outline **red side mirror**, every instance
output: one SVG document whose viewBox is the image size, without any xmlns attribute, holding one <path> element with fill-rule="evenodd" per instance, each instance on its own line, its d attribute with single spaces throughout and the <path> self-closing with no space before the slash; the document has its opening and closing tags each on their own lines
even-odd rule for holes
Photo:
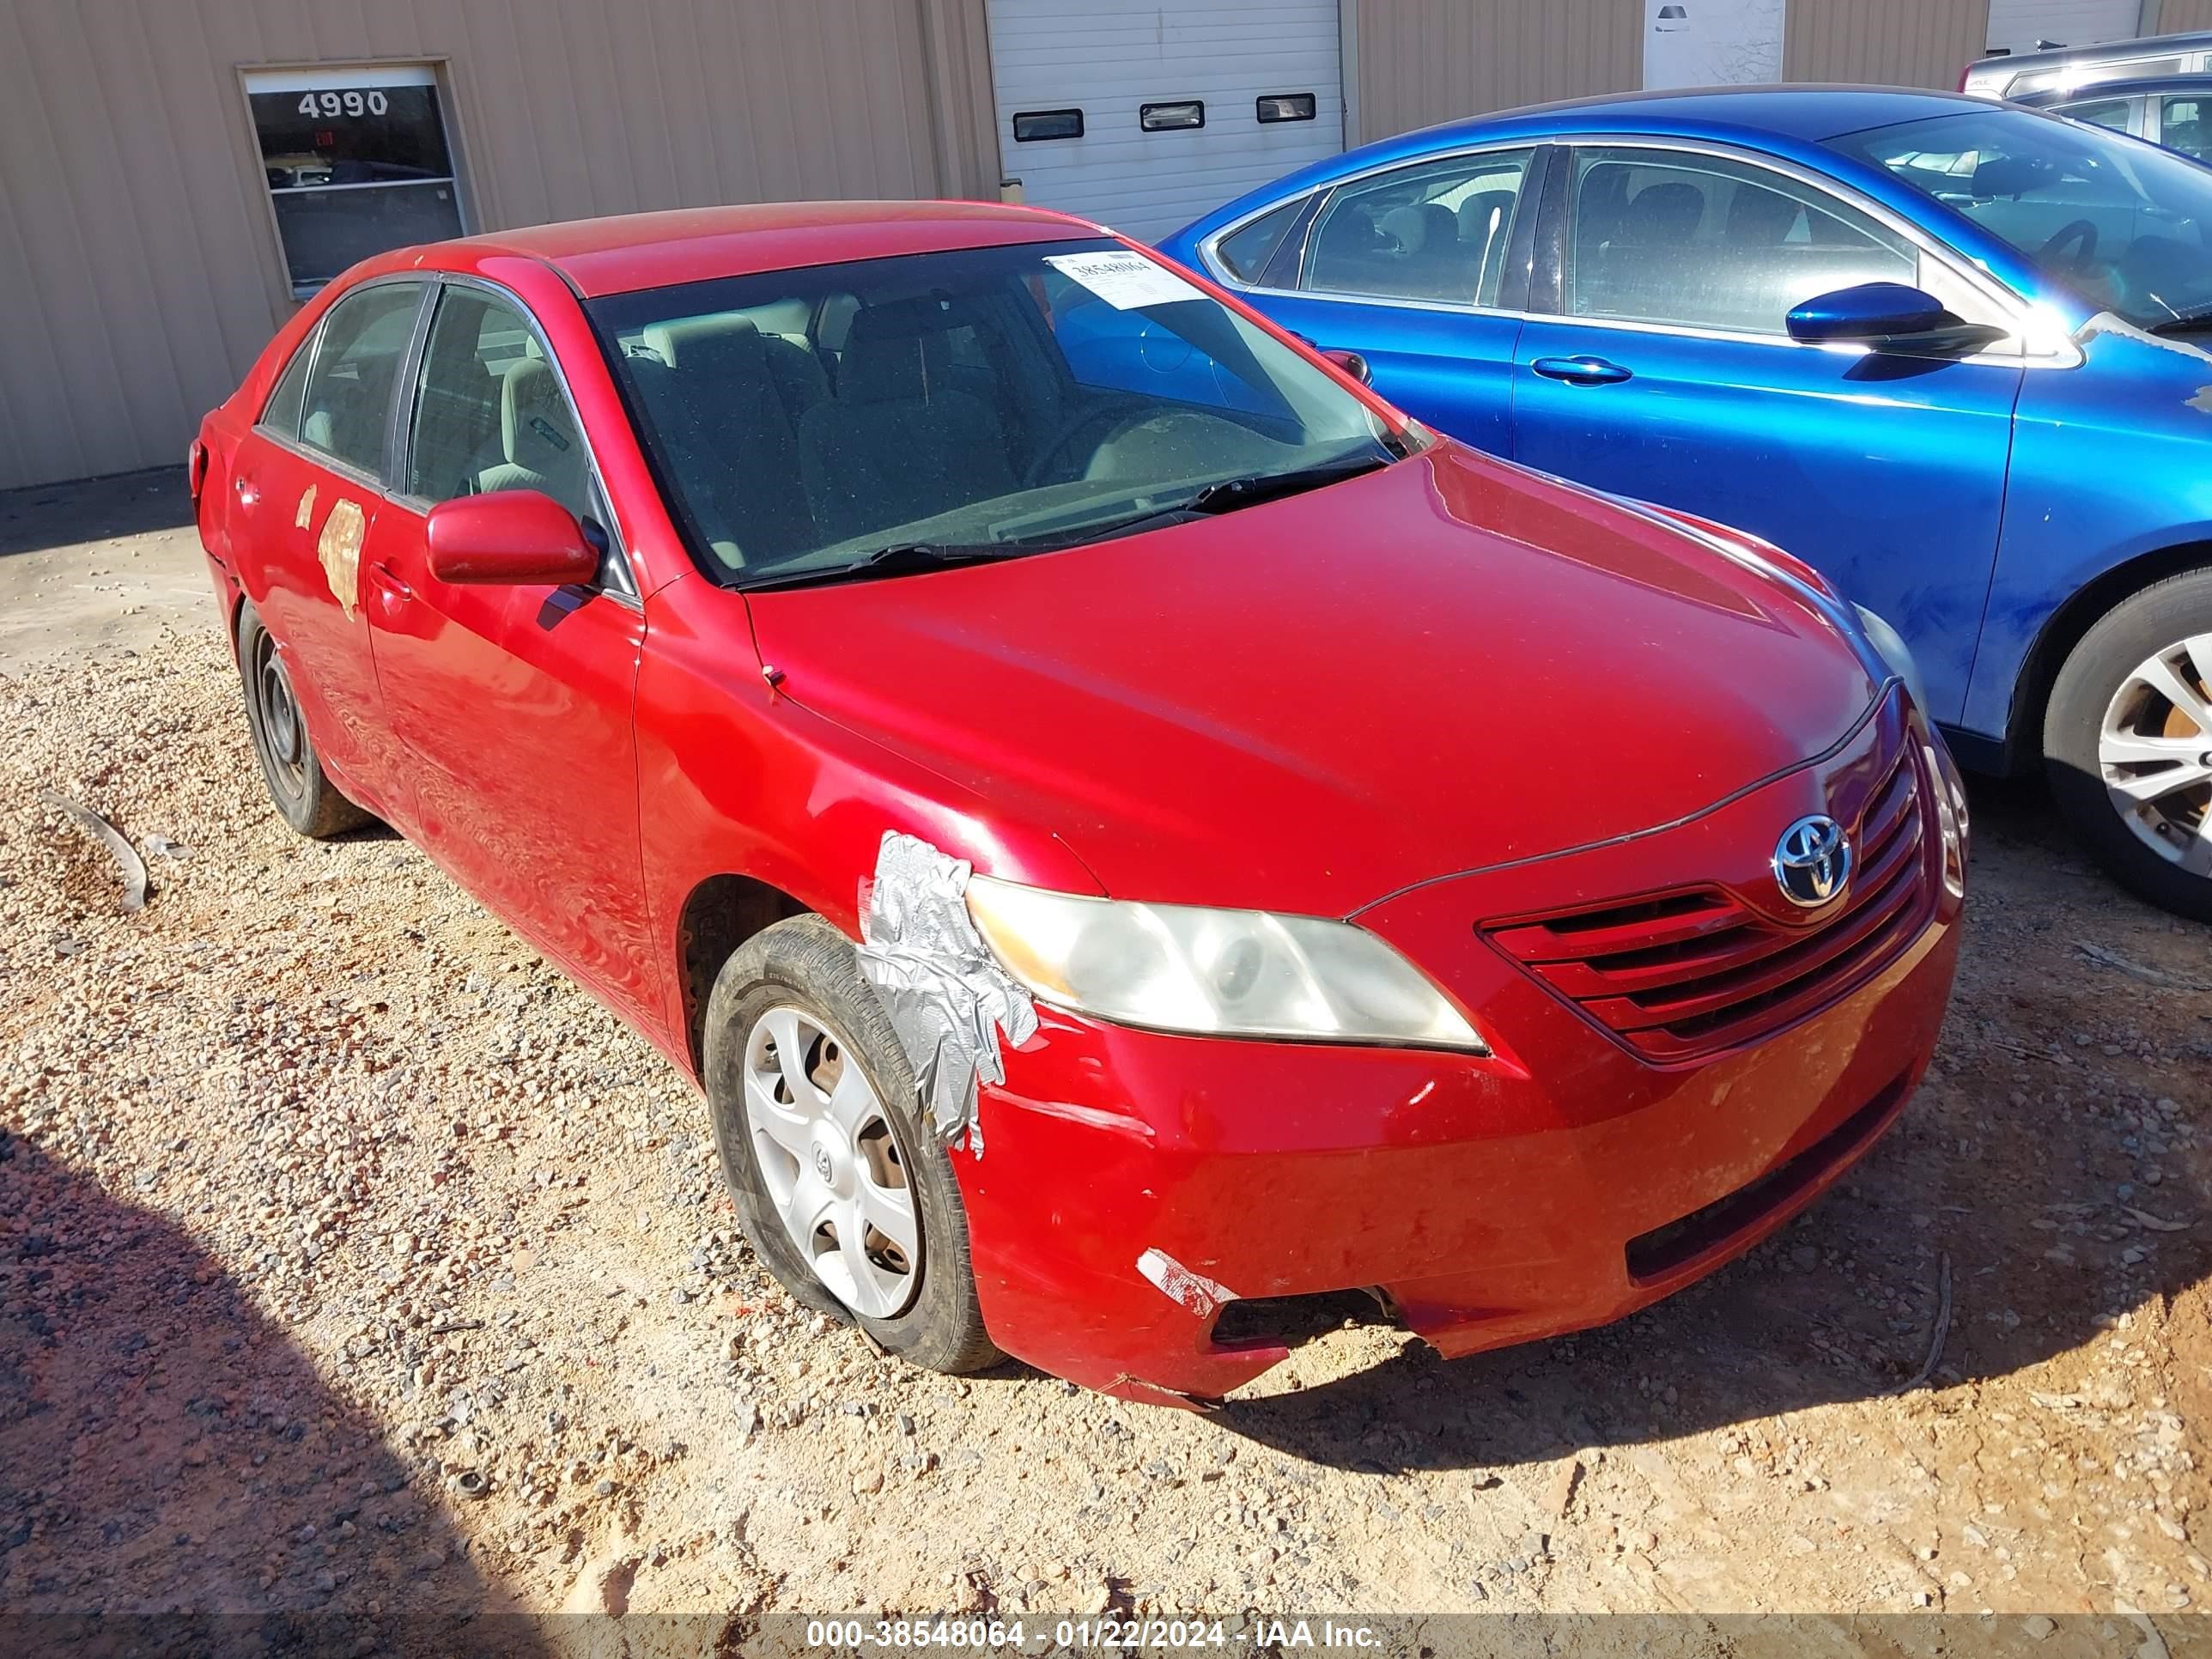
<svg viewBox="0 0 2212 1659">
<path fill-rule="evenodd" d="M 591 582 L 598 577 L 601 556 L 589 544 L 575 515 L 547 495 L 537 490 L 516 489 L 453 499 L 433 507 L 428 517 L 428 562 L 432 574 L 442 581 L 455 584 L 561 585 Z"/>
</svg>

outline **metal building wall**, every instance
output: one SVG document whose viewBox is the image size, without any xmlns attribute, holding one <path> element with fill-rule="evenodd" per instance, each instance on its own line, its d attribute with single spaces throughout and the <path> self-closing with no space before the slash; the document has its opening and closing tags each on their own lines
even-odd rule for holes
<svg viewBox="0 0 2212 1659">
<path fill-rule="evenodd" d="M 1635 89 L 1642 82 L 1644 0 L 1343 0 L 1350 23 L 1346 76 L 1355 111 L 1347 140 L 1357 144 L 1427 125 L 1528 103 Z M 1989 0 L 1790 0 L 1784 31 L 1784 79 L 1949 87 L 1984 46 Z M 2169 12 L 2212 9 L 2212 0 L 2164 0 Z"/>
<path fill-rule="evenodd" d="M 0 488 L 178 460 L 203 411 L 222 398 L 292 306 L 238 71 L 242 66 L 443 59 L 464 188 L 480 229 L 644 209 L 765 199 L 994 195 L 999 172 L 980 0 L 0 0 Z"/>
<path fill-rule="evenodd" d="M 2212 0 L 2149 0 L 2145 7 L 2144 33 L 2158 33 L 2212 30 Z"/>
<path fill-rule="evenodd" d="M 1497 108 L 1634 88 L 1641 82 L 1641 0 L 1341 0 L 1351 17 L 1353 50 L 1345 71 L 1356 115 L 1348 141 L 1354 144 Z"/>
<path fill-rule="evenodd" d="M 1988 0 L 1790 0 L 1784 40 L 1784 80 L 1954 88 L 1965 66 L 1986 51 Z"/>
</svg>

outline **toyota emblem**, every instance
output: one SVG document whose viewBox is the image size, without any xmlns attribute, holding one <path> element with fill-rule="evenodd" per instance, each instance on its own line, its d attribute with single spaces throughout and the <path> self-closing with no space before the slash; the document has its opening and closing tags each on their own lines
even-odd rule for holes
<svg viewBox="0 0 2212 1659">
<path fill-rule="evenodd" d="M 1814 814 L 1791 823 L 1781 836 L 1771 861 L 1775 878 L 1784 895 L 1795 905 L 1810 909 L 1826 904 L 1843 890 L 1850 874 L 1853 856 L 1850 843 L 1841 825 L 1828 817 Z"/>
</svg>

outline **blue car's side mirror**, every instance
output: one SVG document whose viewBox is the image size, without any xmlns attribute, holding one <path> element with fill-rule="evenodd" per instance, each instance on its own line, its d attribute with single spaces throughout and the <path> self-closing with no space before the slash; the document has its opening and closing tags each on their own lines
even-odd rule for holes
<svg viewBox="0 0 2212 1659">
<path fill-rule="evenodd" d="M 1874 282 L 1825 293 L 1801 303 L 1787 314 L 1787 330 L 1792 339 L 1807 343 L 1843 342 L 1876 344 L 1934 334 L 1955 324 L 1936 298 L 1916 288 L 1896 283 Z"/>
<path fill-rule="evenodd" d="M 1829 292 L 1804 301 L 1788 313 L 1786 326 L 1790 337 L 1803 343 L 1853 343 L 1885 355 L 1942 359 L 1970 356 L 2004 337 L 2006 331 L 1993 325 L 1966 322 L 1949 313 L 1932 295 L 1906 284 L 1876 281 Z"/>
</svg>

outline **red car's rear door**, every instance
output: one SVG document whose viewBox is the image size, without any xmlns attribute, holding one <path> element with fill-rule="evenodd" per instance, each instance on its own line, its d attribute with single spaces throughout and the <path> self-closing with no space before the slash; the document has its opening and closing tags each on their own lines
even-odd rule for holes
<svg viewBox="0 0 2212 1659">
<path fill-rule="evenodd" d="M 601 582 L 592 586 L 445 584 L 429 573 L 426 516 L 439 501 L 507 489 L 539 489 L 594 526 L 606 524 L 583 434 L 550 353 L 517 302 L 481 283 L 447 284 L 432 319 L 410 407 L 401 477 L 378 523 L 362 573 L 364 598 L 389 719 L 413 759 L 417 832 L 432 855 L 544 951 L 632 1018 L 653 1026 L 663 1013 L 643 900 L 633 702 L 644 625 L 619 549 L 610 544 Z"/>
<path fill-rule="evenodd" d="M 229 478 L 228 539 L 247 592 L 276 643 L 319 754 L 347 793 L 380 814 L 404 817 L 407 769 L 384 714 L 362 600 L 359 562 L 380 517 L 394 392 L 429 285 L 416 279 L 367 283 L 337 301 L 288 366 L 258 423 L 241 443 Z"/>
</svg>

